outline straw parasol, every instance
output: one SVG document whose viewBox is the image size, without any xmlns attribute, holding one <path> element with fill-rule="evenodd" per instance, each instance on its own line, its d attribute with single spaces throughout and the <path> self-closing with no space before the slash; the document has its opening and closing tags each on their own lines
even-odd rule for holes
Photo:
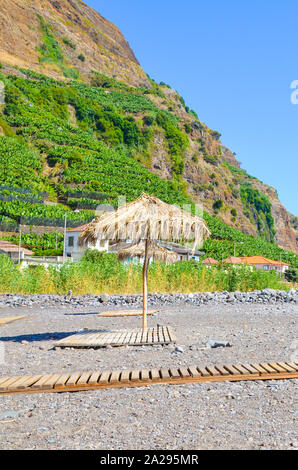
<svg viewBox="0 0 298 470">
<path fill-rule="evenodd" d="M 147 272 L 148 270 L 150 245 L 153 240 L 162 240 L 193 241 L 193 250 L 202 243 L 204 239 L 208 237 L 210 233 L 203 219 L 183 210 L 177 206 L 167 204 L 153 196 L 143 193 L 138 199 L 111 212 L 105 213 L 100 217 L 95 218 L 87 227 L 81 235 L 79 239 L 80 245 L 88 243 L 95 245 L 98 240 L 114 240 L 117 242 L 128 240 L 133 240 L 136 244 L 143 240 L 145 248 L 143 270 L 143 331 L 145 332 L 147 328 Z"/>
</svg>

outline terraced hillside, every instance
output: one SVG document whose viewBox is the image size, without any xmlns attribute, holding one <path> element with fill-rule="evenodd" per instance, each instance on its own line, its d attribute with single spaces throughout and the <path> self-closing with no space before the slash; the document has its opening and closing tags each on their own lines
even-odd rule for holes
<svg viewBox="0 0 298 470">
<path fill-rule="evenodd" d="M 0 115 L 0 124 L 2 131 L 0 138 L 0 210 L 2 227 L 12 230 L 18 224 L 63 226 L 66 211 L 69 226 L 91 220 L 98 204 L 118 204 L 118 196 L 125 196 L 129 202 L 145 191 L 153 194 L 169 203 L 193 205 L 201 199 L 189 187 L 185 175 L 185 168 L 188 163 L 186 154 L 192 145 L 187 126 L 179 114 L 159 107 L 153 102 L 162 95 L 165 86 L 152 83 L 152 89 L 135 88 L 94 72 L 92 86 L 78 80 L 60 81 L 23 69 L 15 69 L 13 74 L 3 69 L 0 78 L 5 86 L 5 104 Z M 269 257 L 295 263 L 295 256 L 273 244 L 274 226 L 268 197 L 252 187 L 254 179 L 238 168 L 217 157 L 211 178 L 215 188 L 221 170 L 243 178 L 239 184 L 239 197 L 246 211 L 252 210 L 259 225 L 260 237 L 255 238 L 225 224 L 217 217 L 222 209 L 219 204 L 204 213 L 213 237 L 205 243 L 206 254 L 220 259 L 231 254 L 248 255 L 259 253 Z M 162 135 L 170 176 L 164 178 L 152 169 L 155 142 L 158 135 Z M 58 247 L 54 237 L 44 243 L 25 236 L 23 243 L 38 250 Z M 195 124 L 211 136 L 212 131 L 207 129 L 191 111 L 184 111 Z M 212 166 L 210 154 L 204 153 L 198 157 L 198 167 L 201 160 Z M 237 209 L 230 216 L 237 218 Z M 61 236 L 58 245 L 61 251 Z"/>
</svg>

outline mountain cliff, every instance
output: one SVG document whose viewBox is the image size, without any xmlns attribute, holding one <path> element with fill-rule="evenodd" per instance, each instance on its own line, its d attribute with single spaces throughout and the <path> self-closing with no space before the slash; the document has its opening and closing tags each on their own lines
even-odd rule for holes
<svg viewBox="0 0 298 470">
<path fill-rule="evenodd" d="M 295 217 L 289 214 L 280 202 L 275 189 L 264 184 L 241 168 L 233 152 L 222 144 L 218 132 L 207 127 L 187 105 L 179 94 L 165 83 L 156 84 L 142 69 L 129 45 L 118 28 L 79 0 L 0 0 L 0 78 L 5 86 L 5 103 L 0 108 L 0 155 L 4 162 L 8 155 L 28 155 L 28 162 L 34 160 L 36 164 L 35 173 L 21 181 L 24 187 L 48 193 L 47 212 L 40 207 L 40 214 L 50 214 L 49 204 L 55 204 L 56 211 L 66 204 L 75 209 L 79 205 L 66 197 L 66 191 L 80 191 L 90 203 L 90 192 L 103 191 L 110 202 L 119 194 L 126 194 L 131 199 L 144 190 L 176 202 L 200 202 L 209 214 L 244 233 L 275 243 L 288 250 L 297 252 Z M 117 152 L 108 158 L 123 158 L 125 172 L 118 171 L 102 164 L 101 171 L 96 167 L 96 154 L 101 155 Z M 2 174 L 0 169 L 0 184 L 14 188 L 22 185 L 16 174 Z M 130 179 L 129 190 L 122 178 L 127 178 L 126 170 L 131 173 L 136 172 L 145 179 Z M 1 216 L 14 219 L 13 211 L 2 202 Z M 15 220 L 21 212 L 24 217 L 26 209 L 15 209 Z M 111 183 L 114 172 L 115 184 Z M 11 190 L 12 196 L 19 192 Z M 14 159 L 12 168 L 17 165 Z"/>
<path fill-rule="evenodd" d="M 91 70 L 99 70 L 103 73 L 117 79 L 126 81 L 136 86 L 149 84 L 146 74 L 142 70 L 129 45 L 117 27 L 79 0 L 0 0 L 0 61 L 9 64 L 29 68 L 38 72 L 42 72 L 55 78 L 63 78 L 63 67 L 73 68 L 79 72 L 82 79 L 88 80 L 88 75 Z M 40 22 L 46 23 L 49 33 L 54 35 L 63 56 L 63 60 L 57 62 L 51 54 L 42 58 L 40 52 L 41 42 L 45 32 Z"/>
</svg>

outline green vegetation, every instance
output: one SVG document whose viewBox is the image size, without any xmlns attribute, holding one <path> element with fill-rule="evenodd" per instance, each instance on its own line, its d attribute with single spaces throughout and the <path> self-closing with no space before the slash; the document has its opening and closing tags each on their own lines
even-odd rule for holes
<svg viewBox="0 0 298 470">
<path fill-rule="evenodd" d="M 271 213 L 271 204 L 269 200 L 266 195 L 253 188 L 250 183 L 244 182 L 240 184 L 240 190 L 241 198 L 244 208 L 248 210 L 248 212 L 256 223 L 260 236 L 266 239 L 271 242 L 273 242 L 275 233 L 274 226 L 274 220 Z"/>
<path fill-rule="evenodd" d="M 65 37 L 63 39 L 64 44 L 68 46 L 72 49 L 75 50 L 76 48 L 76 46 L 69 38 Z"/>
<path fill-rule="evenodd" d="M 42 39 L 42 44 L 37 48 L 40 53 L 40 63 L 44 62 L 53 63 L 59 66 L 63 74 L 67 78 L 71 78 L 75 79 L 79 78 L 79 74 L 77 70 L 69 67 L 65 64 L 65 60 L 61 49 L 58 42 L 55 37 L 51 26 L 47 24 L 41 15 L 37 14 L 37 16 L 40 22 L 41 28 L 43 34 Z M 63 38 L 63 42 L 75 50 L 75 46 L 68 38 Z"/>
<path fill-rule="evenodd" d="M 206 153 L 203 156 L 203 157 L 206 162 L 216 166 L 219 162 L 219 160 L 217 156 L 215 155 L 210 155 Z"/>
<path fill-rule="evenodd" d="M 248 174 L 245 170 L 235 167 L 228 162 L 225 161 L 224 164 L 230 171 L 231 173 L 235 175 L 239 175 L 244 176 L 250 179 L 256 179 L 256 178 Z"/>
<path fill-rule="evenodd" d="M 169 117 L 169 115 L 161 111 L 157 114 L 156 121 L 165 131 L 165 135 L 168 141 L 169 151 L 172 157 L 173 165 L 173 170 L 175 174 L 179 175 L 183 174 L 184 168 L 184 163 L 183 154 L 189 145 L 189 141 L 187 137 L 177 126 L 173 119 Z"/>
<path fill-rule="evenodd" d="M 55 256 L 63 254 L 63 242 L 64 238 L 63 234 L 58 232 L 56 233 L 46 233 L 41 236 L 32 233 L 28 234 L 21 234 L 21 242 L 22 246 L 34 252 L 34 255 L 39 256 Z M 19 243 L 19 234 L 14 236 L 4 236 L 0 239 L 9 241 L 18 245 Z"/>
<path fill-rule="evenodd" d="M 288 282 L 297 283 L 298 283 L 298 269 L 297 269 L 293 267 L 289 267 L 285 274 L 285 277 Z"/>
<path fill-rule="evenodd" d="M 220 212 L 219 211 L 223 206 L 223 202 L 220 198 L 219 200 L 216 200 L 213 205 L 214 212 L 216 213 Z"/>
<path fill-rule="evenodd" d="M 91 254 L 87 252 L 84 259 L 77 263 L 67 263 L 60 267 L 51 267 L 47 269 L 41 266 L 20 269 L 8 258 L 4 255 L 0 255 L 1 292 L 38 293 L 56 293 L 65 294 L 71 289 L 75 295 L 80 294 L 120 293 L 124 294 L 133 293 L 140 293 L 142 289 L 142 265 L 136 264 L 127 266 L 117 261 L 115 254 Z M 215 268 L 207 268 L 194 261 L 185 261 L 167 265 L 160 263 L 152 263 L 149 268 L 149 291 L 156 292 L 188 292 L 211 291 L 249 291 L 257 289 L 272 288 L 289 290 L 289 286 L 280 282 L 279 277 L 273 272 L 258 270 L 251 271 L 248 267 L 234 268 L 224 268 L 220 266 Z"/>
<path fill-rule="evenodd" d="M 184 165 L 184 154 L 189 144 L 188 137 L 175 114 L 161 110 L 146 97 L 145 90 L 132 87 L 94 72 L 94 87 L 76 81 L 60 82 L 32 71 L 20 69 L 25 78 L 0 73 L 0 79 L 5 85 L 5 107 L 0 117 L 12 134 L 0 137 L 0 185 L 10 187 L 9 194 L 0 191 L 0 196 L 12 196 L 12 201 L 0 200 L 0 223 L 14 225 L 21 219 L 29 223 L 62 224 L 67 210 L 69 223 L 89 221 L 94 215 L 94 208 L 98 203 L 118 204 L 118 196 L 125 195 L 128 202 L 134 200 L 143 192 L 153 194 L 168 203 L 183 205 L 192 203 L 186 192 L 182 176 Z M 224 224 L 220 220 L 205 213 L 204 216 L 213 236 L 204 244 L 206 254 L 220 260 L 223 252 L 225 257 L 234 254 L 234 242 L 242 242 L 243 256 L 259 254 L 274 259 L 281 259 L 297 267 L 296 256 L 261 238 L 250 237 Z M 138 162 L 149 157 L 149 150 L 157 131 L 164 134 L 167 140 L 173 171 L 173 179 L 167 181 L 160 178 Z M 240 186 L 250 215 L 253 204 L 257 204 L 256 216 L 267 224 L 262 229 L 268 240 L 272 240 L 272 226 L 267 201 L 246 187 Z M 32 197 L 46 198 L 58 204 L 49 206 L 39 202 L 32 202 Z M 76 122 L 73 126 L 69 110 L 70 105 L 75 111 Z M 21 191 L 30 190 L 30 194 L 22 193 L 18 196 L 16 188 Z M 81 192 L 79 196 L 68 195 L 69 191 Z M 82 208 L 79 214 L 71 211 L 76 207 Z M 216 174 L 211 172 L 210 180 L 215 181 Z M 48 249 L 56 249 L 54 240 Z M 152 93 L 156 93 L 159 85 L 155 84 Z M 104 195 L 99 199 L 90 192 Z M 202 140 L 200 149 L 204 154 L 204 144 Z M 212 190 L 212 185 L 207 185 L 206 190 Z M 41 196 L 39 192 L 48 194 Z"/>
</svg>

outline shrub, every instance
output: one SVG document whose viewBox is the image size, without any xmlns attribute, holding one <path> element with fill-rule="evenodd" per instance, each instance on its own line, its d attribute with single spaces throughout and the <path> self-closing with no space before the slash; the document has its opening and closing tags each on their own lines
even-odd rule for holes
<svg viewBox="0 0 298 470">
<path fill-rule="evenodd" d="M 76 49 L 76 46 L 69 38 L 65 37 L 63 39 L 64 44 L 65 44 L 70 47 L 74 50 Z"/>
<path fill-rule="evenodd" d="M 290 266 L 286 272 L 285 273 L 285 279 L 289 282 L 297 283 L 298 281 L 298 270 L 295 268 Z"/>
<path fill-rule="evenodd" d="M 218 212 L 223 206 L 223 202 L 220 198 L 219 200 L 215 201 L 213 205 L 214 212 Z"/>
<path fill-rule="evenodd" d="M 216 155 L 212 155 L 205 153 L 203 157 L 206 162 L 211 164 L 213 165 L 217 165 L 219 160 L 217 156 Z"/>
<path fill-rule="evenodd" d="M 85 57 L 82 53 L 78 55 L 78 59 L 83 62 L 85 62 Z"/>
</svg>

